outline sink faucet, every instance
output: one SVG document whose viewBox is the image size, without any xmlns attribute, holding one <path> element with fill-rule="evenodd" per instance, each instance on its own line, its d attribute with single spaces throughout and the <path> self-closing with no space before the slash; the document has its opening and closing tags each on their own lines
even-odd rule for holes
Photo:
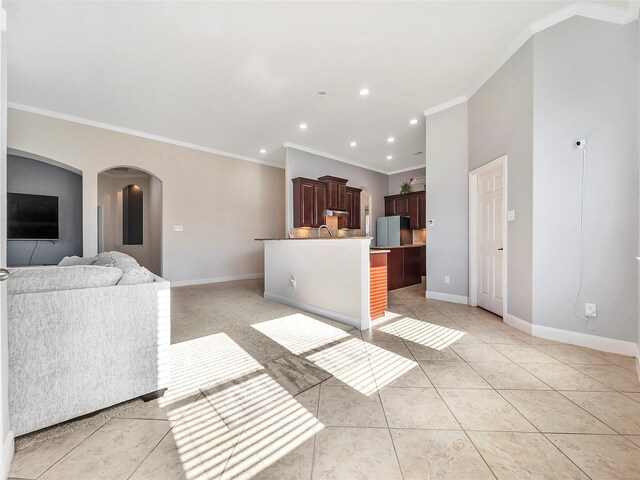
<svg viewBox="0 0 640 480">
<path fill-rule="evenodd" d="M 322 228 L 326 228 L 328 232 L 330 237 L 333 237 L 333 235 L 332 233 L 326 224 L 322 224 L 318 229 L 317 235 L 319 239 L 320 237 L 320 232 Z"/>
</svg>

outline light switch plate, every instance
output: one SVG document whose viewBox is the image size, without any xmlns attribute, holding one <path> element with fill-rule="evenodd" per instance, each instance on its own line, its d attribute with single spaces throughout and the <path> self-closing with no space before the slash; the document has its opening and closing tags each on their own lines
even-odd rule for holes
<svg viewBox="0 0 640 480">
<path fill-rule="evenodd" d="M 515 219 L 515 210 L 508 210 L 507 213 L 507 221 L 514 221 Z"/>
<path fill-rule="evenodd" d="M 173 231 L 178 232 L 182 232 L 184 229 L 183 225 L 174 225 L 173 227 Z"/>
</svg>

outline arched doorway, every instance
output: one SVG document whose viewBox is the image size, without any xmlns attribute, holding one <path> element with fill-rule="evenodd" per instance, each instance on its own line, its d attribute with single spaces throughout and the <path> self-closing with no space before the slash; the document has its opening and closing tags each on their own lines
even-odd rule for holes
<svg viewBox="0 0 640 480">
<path fill-rule="evenodd" d="M 135 167 L 119 166 L 98 173 L 98 252 L 115 250 L 131 255 L 141 265 L 158 275 L 162 276 L 162 182 L 155 175 Z"/>
</svg>

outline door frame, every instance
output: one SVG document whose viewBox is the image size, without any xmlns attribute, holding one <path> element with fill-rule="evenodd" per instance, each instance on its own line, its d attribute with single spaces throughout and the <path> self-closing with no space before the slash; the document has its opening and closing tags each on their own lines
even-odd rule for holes
<svg viewBox="0 0 640 480">
<path fill-rule="evenodd" d="M 477 306 L 478 294 L 478 203 L 478 187 L 477 189 L 478 176 L 496 168 L 501 166 L 503 175 L 503 198 L 504 196 L 502 217 L 503 225 L 503 264 L 502 281 L 503 303 L 502 307 L 503 319 L 507 317 L 507 302 L 508 292 L 507 288 L 508 242 L 507 217 L 508 181 L 508 159 L 506 154 L 505 154 L 469 172 L 469 306 Z"/>
</svg>

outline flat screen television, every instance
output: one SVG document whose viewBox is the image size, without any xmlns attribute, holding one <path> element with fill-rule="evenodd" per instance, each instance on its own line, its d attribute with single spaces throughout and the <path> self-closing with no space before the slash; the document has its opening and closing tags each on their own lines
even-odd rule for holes
<svg viewBox="0 0 640 480">
<path fill-rule="evenodd" d="M 17 193 L 7 193 L 7 235 L 8 239 L 35 240 L 59 240 L 59 217 L 58 196 L 37 195 Z"/>
</svg>

